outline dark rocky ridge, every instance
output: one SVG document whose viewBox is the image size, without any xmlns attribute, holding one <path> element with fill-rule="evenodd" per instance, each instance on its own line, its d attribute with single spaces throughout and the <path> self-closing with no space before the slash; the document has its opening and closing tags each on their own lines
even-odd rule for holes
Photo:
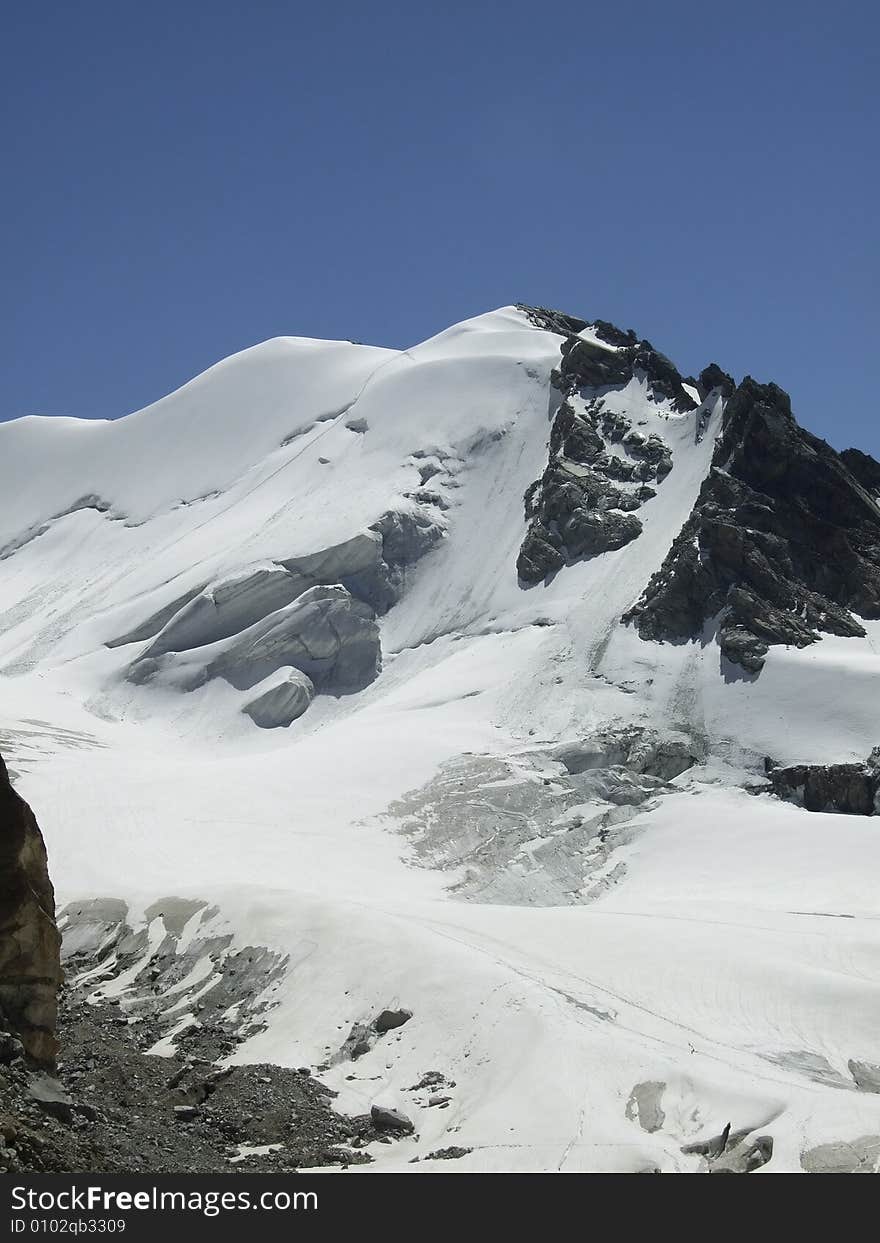
<svg viewBox="0 0 880 1243">
<path fill-rule="evenodd" d="M 551 373 L 551 384 L 564 395 L 551 427 L 549 462 L 543 476 L 526 491 L 525 512 L 529 527 L 516 564 L 521 583 L 535 584 L 574 560 L 621 548 L 639 535 L 643 525 L 633 512 L 656 493 L 651 483 L 661 483 L 672 467 L 671 452 L 658 435 L 642 436 L 623 416 L 606 408 L 602 398 L 608 390 L 623 387 L 638 375 L 645 378 L 655 399 L 669 401 L 676 412 L 697 409 L 697 403 L 684 386 L 687 382 L 704 400 L 713 390 L 726 394 L 733 390 L 735 382 L 714 363 L 705 369 L 698 380 L 685 381 L 673 364 L 647 341 L 604 320 L 589 322 L 558 311 L 524 306 L 519 307 L 536 326 L 562 336 L 560 367 Z M 603 345 L 578 336 L 588 326 Z"/>
<path fill-rule="evenodd" d="M 647 339 L 639 339 L 633 329 L 623 330 L 612 323 L 601 319 L 589 321 L 553 309 L 517 304 L 535 326 L 567 338 L 561 346 L 562 362 L 551 374 L 551 382 L 563 392 L 569 393 L 578 387 L 594 388 L 606 385 L 625 385 L 638 373 L 645 375 L 654 391 L 673 400 L 680 412 L 696 408 L 697 403 L 682 387 L 685 383 L 697 389 L 702 400 L 716 388 L 726 397 L 731 395 L 736 386 L 734 380 L 715 363 L 710 363 L 700 374 L 699 378 L 682 377 L 672 362 L 656 350 Z M 611 349 L 603 349 L 578 337 L 587 328 Z"/>
<path fill-rule="evenodd" d="M 683 379 L 673 363 L 646 339 L 639 340 L 632 329 L 625 331 L 604 320 L 587 321 L 553 310 L 519 305 L 521 309 L 535 326 L 565 336 L 561 349 L 562 356 L 560 367 L 551 373 L 551 383 L 566 395 L 578 390 L 625 385 L 636 375 L 644 375 L 655 393 L 672 401 L 676 410 L 683 411 L 696 408 L 697 404 L 683 386 Z M 589 327 L 598 339 L 608 344 L 606 349 L 577 335 Z"/>
<path fill-rule="evenodd" d="M 607 386 L 623 386 L 638 374 L 646 377 L 654 394 L 672 401 L 674 408 L 682 412 L 696 408 L 698 403 L 682 388 L 683 378 L 669 359 L 660 353 L 647 341 L 606 348 L 577 337 L 569 337 L 561 346 L 562 360 L 558 371 L 553 371 L 551 379 L 555 386 L 565 393 L 585 388 L 595 389 Z M 601 331 L 596 331 L 596 335 L 604 338 Z"/>
<path fill-rule="evenodd" d="M 702 636 L 706 622 L 718 618 L 718 639 L 723 655 L 751 673 L 760 673 L 770 644 L 806 646 L 826 632 L 848 637 L 865 634 L 854 613 L 866 618 L 880 617 L 880 507 L 849 466 L 855 462 L 863 479 L 880 466 L 866 455 L 840 454 L 796 424 L 787 394 L 774 384 L 760 384 L 747 376 L 730 398 L 712 464 L 691 515 L 638 603 L 625 619 L 634 621 L 644 639 L 681 640 Z"/>
<path fill-rule="evenodd" d="M 57 1048 L 55 1032 L 58 989 L 61 981 L 60 940 L 55 921 L 54 891 L 49 878 L 45 846 L 34 815 L 25 801 L 13 790 L 4 761 L 0 755 L 0 1024 L 17 1037 L 29 1059 L 39 1064 L 53 1065 Z"/>
<path fill-rule="evenodd" d="M 695 507 L 660 568 L 624 620 L 635 622 L 643 639 L 681 641 L 702 637 L 713 620 L 723 656 L 752 674 L 759 674 L 771 644 L 807 646 L 826 632 L 849 637 L 865 634 L 858 617 L 880 617 L 880 462 L 855 448 L 840 453 L 796 424 L 787 394 L 774 384 L 760 384 L 748 376 L 739 385 L 713 362 L 694 380 L 683 380 L 674 365 L 648 342 L 601 320 L 590 322 L 549 309 L 520 306 L 534 325 L 562 336 L 560 367 L 551 374 L 551 381 L 565 396 L 552 425 L 548 468 L 524 497 L 528 529 L 516 564 L 525 585 L 540 581 L 574 559 L 619 548 L 638 536 L 642 525 L 632 511 L 653 494 L 647 480 L 661 482 L 671 460 L 657 436 L 633 449 L 631 429 L 618 432 L 602 407 L 602 391 L 626 384 L 635 374 L 645 377 L 653 394 L 683 412 L 696 406 L 683 384 L 695 387 L 703 401 L 714 392 L 725 399 L 723 430 Z M 652 476 L 608 453 L 610 441 L 655 467 Z M 618 483 L 641 479 L 640 490 L 622 491 Z M 580 338 L 587 326 L 602 344 Z M 575 393 L 587 402 L 582 412 L 572 404 Z"/>
<path fill-rule="evenodd" d="M 601 399 L 595 398 L 578 411 L 568 398 L 558 409 L 551 428 L 549 462 L 543 476 L 525 492 L 525 512 L 530 525 L 516 563 L 521 582 L 534 584 L 562 567 L 569 560 L 620 548 L 640 534 L 643 525 L 631 511 L 656 494 L 649 481 L 660 482 L 671 470 L 671 453 L 658 435 L 642 436 L 626 420 L 604 408 Z M 621 446 L 627 457 L 609 451 L 612 445 Z"/>
<path fill-rule="evenodd" d="M 840 454 L 841 459 L 850 472 L 866 490 L 876 497 L 880 494 L 880 463 L 869 455 L 855 448 L 849 448 Z"/>
</svg>

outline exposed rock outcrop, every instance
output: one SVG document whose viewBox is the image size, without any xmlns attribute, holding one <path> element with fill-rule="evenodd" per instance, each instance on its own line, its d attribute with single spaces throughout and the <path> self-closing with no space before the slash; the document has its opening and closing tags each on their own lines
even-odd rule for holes
<svg viewBox="0 0 880 1243">
<path fill-rule="evenodd" d="M 765 766 L 772 790 L 778 797 L 801 806 L 812 812 L 837 812 L 860 815 L 880 815 L 880 748 L 876 748 L 864 764 L 799 765 L 780 767 L 767 760 Z"/>
<path fill-rule="evenodd" d="M 525 304 L 517 304 L 517 308 L 525 314 L 534 326 L 564 336 L 577 334 L 588 327 L 588 322 L 579 318 L 554 309 L 539 307 L 532 307 Z"/>
<path fill-rule="evenodd" d="M 732 395 L 736 388 L 736 384 L 733 378 L 715 363 L 711 363 L 701 371 L 696 385 L 701 397 L 704 399 L 714 391 L 720 392 L 723 397 L 728 398 Z"/>
<path fill-rule="evenodd" d="M 657 493 L 651 484 L 660 484 L 672 467 L 672 452 L 657 433 L 643 435 L 620 412 L 611 408 L 605 399 L 609 390 L 620 389 L 636 377 L 645 381 L 654 400 L 669 403 L 674 411 L 695 410 L 694 388 L 702 397 L 732 381 L 718 369 L 707 368 L 700 380 L 687 385 L 674 365 L 648 342 L 601 319 L 592 323 L 543 308 L 519 307 L 535 325 L 563 336 L 560 366 L 551 373 L 551 383 L 564 397 L 552 423 L 548 466 L 540 480 L 531 485 L 525 496 L 525 512 L 529 525 L 517 562 L 518 577 L 524 585 L 536 584 L 571 561 L 621 548 L 641 534 L 642 522 L 633 512 Z"/>
<path fill-rule="evenodd" d="M 519 304 L 518 308 L 538 327 L 565 337 L 561 347 L 562 357 L 560 367 L 551 373 L 551 383 L 566 394 L 585 388 L 591 389 L 625 385 L 635 376 L 643 376 L 656 396 L 669 399 L 679 411 L 694 409 L 698 404 L 683 386 L 683 379 L 673 363 L 646 339 L 639 340 L 632 329 L 624 331 L 606 320 L 587 321 L 555 310 Z"/>
<path fill-rule="evenodd" d="M 683 386 L 683 378 L 671 361 L 645 340 L 633 344 L 606 346 L 578 337 L 570 337 L 561 345 L 562 357 L 559 369 L 553 372 L 551 378 L 555 386 L 568 393 L 584 388 L 595 389 L 610 386 L 624 386 L 637 376 L 644 377 L 655 397 L 669 399 L 677 411 L 693 410 L 698 404 Z M 595 335 L 603 337 L 601 330 Z"/>
<path fill-rule="evenodd" d="M 55 1034 L 58 990 L 61 982 L 60 940 L 55 921 L 54 893 L 48 872 L 45 844 L 31 809 L 12 788 L 4 761 L 0 756 L 0 1022 L 18 1036 L 28 1056 L 38 1064 L 52 1066 L 57 1049 Z"/>
<path fill-rule="evenodd" d="M 798 426 L 791 413 L 789 397 L 774 384 L 760 384 L 747 376 L 729 400 L 724 414 L 724 429 L 693 512 L 637 605 L 624 619 L 634 621 L 644 639 L 681 640 L 701 636 L 706 622 L 717 617 L 719 645 L 726 658 L 752 673 L 759 673 L 771 644 L 806 646 L 826 632 L 849 637 L 865 634 L 856 616 L 880 618 L 880 508 L 843 456 Z"/>
<path fill-rule="evenodd" d="M 672 469 L 671 453 L 658 434 L 642 435 L 623 416 L 607 409 L 600 398 L 584 400 L 570 396 L 558 409 L 551 428 L 549 462 L 543 476 L 528 488 L 524 500 L 529 526 L 516 564 L 519 579 L 526 584 L 538 582 L 572 560 L 621 548 L 641 534 L 642 523 L 633 512 L 657 493 L 649 482 L 660 483 Z"/>
<path fill-rule="evenodd" d="M 854 448 L 850 448 L 841 452 L 840 456 L 849 471 L 870 494 L 875 497 L 880 496 L 880 462 L 868 454 Z"/>
</svg>

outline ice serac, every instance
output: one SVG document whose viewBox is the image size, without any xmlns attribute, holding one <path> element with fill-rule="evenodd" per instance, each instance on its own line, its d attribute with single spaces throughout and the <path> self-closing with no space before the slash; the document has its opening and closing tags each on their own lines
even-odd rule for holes
<svg viewBox="0 0 880 1243">
<path fill-rule="evenodd" d="M 261 728 L 272 728 L 289 725 L 308 709 L 314 696 L 314 684 L 305 674 L 288 666 L 267 678 L 259 688 L 259 694 L 245 704 L 242 710 Z"/>
<path fill-rule="evenodd" d="M 144 658 L 157 657 L 169 652 L 184 651 L 210 644 L 238 633 L 291 602 L 302 590 L 302 583 L 284 567 L 276 564 L 266 564 L 223 578 L 209 586 L 172 616 L 143 654 Z"/>
<path fill-rule="evenodd" d="M 866 633 L 858 618 L 880 618 L 880 507 L 866 485 L 875 475 L 868 455 L 842 455 L 796 424 L 787 394 L 774 384 L 760 384 L 748 376 L 737 388 L 726 406 L 723 430 L 694 510 L 638 603 L 628 615 L 644 639 L 681 640 L 702 636 L 707 622 L 716 622 L 718 642 L 725 657 L 751 674 L 760 673 L 771 645 L 808 646 L 824 633 L 855 637 Z"/>
<path fill-rule="evenodd" d="M 209 667 L 209 675 L 225 677 L 236 689 L 249 689 L 281 666 L 290 665 L 309 677 L 317 688 L 338 691 L 359 690 L 377 676 L 381 660 L 381 647 L 373 609 L 340 586 L 320 586 L 307 590 L 289 606 L 276 612 L 237 636 Z"/>
<path fill-rule="evenodd" d="M 42 835 L 29 805 L 13 790 L 4 761 L 0 755 L 0 1022 L 17 1036 L 32 1061 L 51 1066 L 57 1050 L 55 1034 L 58 989 L 61 981 L 60 940 L 55 921 L 54 891 L 48 874 L 47 857 Z"/>
<path fill-rule="evenodd" d="M 305 676 L 314 689 L 343 694 L 361 689 L 376 677 L 381 667 L 381 646 L 375 611 L 369 604 L 355 598 L 339 584 L 309 587 L 290 602 L 228 638 L 158 654 L 151 648 L 133 663 L 128 678 L 139 685 L 156 679 L 183 690 L 194 690 L 214 678 L 223 678 L 238 690 L 248 690 L 289 666 Z"/>
<path fill-rule="evenodd" d="M 402 595 L 406 571 L 443 535 L 437 518 L 418 506 L 410 511 L 391 511 L 381 516 L 371 527 L 342 542 L 316 552 L 244 568 L 216 580 L 193 596 L 188 594 L 108 647 L 156 635 L 138 659 L 148 659 L 205 646 L 239 633 L 318 586 L 341 586 L 380 615 L 385 613 Z"/>
<path fill-rule="evenodd" d="M 106 646 L 113 648 L 150 637 L 152 641 L 137 654 L 128 669 L 128 681 L 143 685 L 157 678 L 182 690 L 192 690 L 219 676 L 242 691 L 266 681 L 260 694 L 241 706 L 246 715 L 263 728 L 289 725 L 307 710 L 317 690 L 335 693 L 358 690 L 374 679 L 381 668 L 381 647 L 376 620 L 401 598 L 409 569 L 443 536 L 443 525 L 427 503 L 417 503 L 410 508 L 387 511 L 368 528 L 342 542 L 309 554 L 255 564 L 218 578 L 202 589 L 188 592 Z"/>
</svg>

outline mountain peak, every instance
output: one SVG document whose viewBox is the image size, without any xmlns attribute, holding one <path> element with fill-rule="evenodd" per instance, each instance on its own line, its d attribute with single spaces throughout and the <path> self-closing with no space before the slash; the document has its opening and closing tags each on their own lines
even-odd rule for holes
<svg viewBox="0 0 880 1243">
<path fill-rule="evenodd" d="M 378 1168 L 447 1151 L 450 1119 L 470 1168 L 792 1169 L 830 1161 L 826 1149 L 880 1132 L 880 1069 L 870 972 L 880 950 L 876 886 L 880 838 L 862 818 L 878 812 L 877 703 L 880 686 L 880 463 L 855 449 L 840 454 L 799 426 L 783 389 L 707 365 L 693 378 L 647 340 L 607 322 L 521 305 L 478 315 L 402 352 L 282 337 L 230 358 L 136 416 L 88 427 L 50 418 L 0 426 L 1 738 L 46 834 L 75 988 L 136 1017 L 150 1056 L 204 1049 L 228 1062 L 309 1066 L 355 1119 L 369 1103 L 405 1119 L 406 1147 L 363 1140 Z"/>
</svg>

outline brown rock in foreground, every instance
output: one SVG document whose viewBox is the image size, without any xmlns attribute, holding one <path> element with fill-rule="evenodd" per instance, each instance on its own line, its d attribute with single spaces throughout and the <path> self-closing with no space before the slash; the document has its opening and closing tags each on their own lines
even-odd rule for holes
<svg viewBox="0 0 880 1243">
<path fill-rule="evenodd" d="M 61 982 L 60 938 L 55 921 L 54 891 L 48 875 L 46 849 L 36 820 L 28 805 L 12 789 L 4 761 L 0 756 L 0 1025 L 9 1028 L 21 1041 L 28 1056 L 38 1064 L 53 1065 L 57 1049 L 56 1026 L 58 988 Z"/>
</svg>

